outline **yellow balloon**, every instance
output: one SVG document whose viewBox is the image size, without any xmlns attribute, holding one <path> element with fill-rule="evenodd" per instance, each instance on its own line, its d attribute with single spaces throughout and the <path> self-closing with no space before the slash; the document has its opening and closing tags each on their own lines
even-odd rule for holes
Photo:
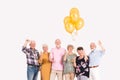
<svg viewBox="0 0 120 80">
<path fill-rule="evenodd" d="M 65 29 L 67 32 L 72 34 L 72 33 L 75 29 L 75 28 L 72 23 L 66 23 L 65 25 Z"/>
<path fill-rule="evenodd" d="M 72 8 L 70 11 L 70 16 L 73 22 L 76 22 L 79 18 L 80 14 L 79 16 L 79 10 L 76 8 Z"/>
<path fill-rule="evenodd" d="M 70 15 L 71 18 L 73 22 L 74 22 L 78 21 L 79 17 L 79 15 L 75 13 L 74 13 Z"/>
<path fill-rule="evenodd" d="M 81 18 L 79 18 L 77 22 L 75 24 L 75 28 L 76 30 L 80 30 L 84 25 L 84 20 Z"/>
<path fill-rule="evenodd" d="M 77 8 L 73 8 L 70 10 L 70 14 L 75 13 L 79 14 L 79 10 Z"/>
<path fill-rule="evenodd" d="M 72 22 L 71 21 L 71 20 L 70 16 L 66 16 L 64 19 L 64 24 Z"/>
</svg>

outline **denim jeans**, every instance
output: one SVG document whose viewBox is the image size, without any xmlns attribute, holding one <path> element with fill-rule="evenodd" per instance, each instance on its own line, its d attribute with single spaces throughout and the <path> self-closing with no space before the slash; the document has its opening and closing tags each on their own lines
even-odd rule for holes
<svg viewBox="0 0 120 80">
<path fill-rule="evenodd" d="M 40 67 L 28 65 L 27 68 L 27 80 L 37 80 L 39 68 Z"/>
</svg>

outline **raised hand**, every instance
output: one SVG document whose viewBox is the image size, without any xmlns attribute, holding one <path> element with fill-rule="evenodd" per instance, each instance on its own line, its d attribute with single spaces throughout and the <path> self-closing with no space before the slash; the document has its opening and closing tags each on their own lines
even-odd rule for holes
<svg viewBox="0 0 120 80">
<path fill-rule="evenodd" d="M 88 60 L 88 56 L 86 55 L 84 56 L 85 62 Z"/>
<path fill-rule="evenodd" d="M 98 44 L 103 52 L 104 50 L 105 52 L 105 48 L 103 46 L 101 41 L 99 39 Z"/>
<path fill-rule="evenodd" d="M 30 44 L 30 40 L 28 39 L 27 38 L 23 46 L 26 47 L 29 42 Z"/>
<path fill-rule="evenodd" d="M 25 42 L 27 43 L 32 42 L 28 39 L 27 38 Z"/>
<path fill-rule="evenodd" d="M 100 47 L 102 44 L 102 43 L 99 39 L 98 44 Z"/>
</svg>

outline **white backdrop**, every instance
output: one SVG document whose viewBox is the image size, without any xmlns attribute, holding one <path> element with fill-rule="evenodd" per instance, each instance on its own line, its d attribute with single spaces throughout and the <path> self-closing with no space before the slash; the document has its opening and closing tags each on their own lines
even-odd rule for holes
<svg viewBox="0 0 120 80">
<path fill-rule="evenodd" d="M 60 38 L 62 42 L 62 45 L 65 49 L 68 44 L 73 44 L 75 47 L 82 46 L 85 48 L 87 55 L 90 51 L 89 46 L 89 42 L 93 41 L 97 42 L 98 40 L 102 41 L 106 49 L 106 55 L 104 56 L 100 66 L 101 70 L 101 76 L 102 80 L 119 80 L 119 68 L 120 66 L 118 61 L 120 60 L 119 55 L 120 51 L 119 50 L 120 39 L 118 35 L 119 35 L 119 28 L 120 24 L 119 23 L 120 17 L 119 0 L 87 0 L 89 1 L 83 0 L 43 0 L 45 1 L 39 0 L 0 0 L 0 49 L 1 47 L 0 54 L 1 54 L 0 59 L 1 66 L 0 67 L 0 78 L 6 80 L 27 80 L 26 75 L 26 58 L 24 54 L 22 53 L 21 49 L 24 42 L 27 38 L 35 40 L 37 43 L 37 48 L 40 52 L 41 48 L 41 45 L 46 42 L 49 46 L 49 51 L 53 46 L 54 48 L 54 41 L 56 38 Z M 72 7 L 76 7 L 78 8 L 80 12 L 80 16 L 85 20 L 85 27 L 78 31 L 78 35 L 75 37 L 75 41 L 73 41 L 71 35 L 66 32 L 64 28 L 63 20 L 65 16 L 69 15 L 69 11 Z"/>
</svg>

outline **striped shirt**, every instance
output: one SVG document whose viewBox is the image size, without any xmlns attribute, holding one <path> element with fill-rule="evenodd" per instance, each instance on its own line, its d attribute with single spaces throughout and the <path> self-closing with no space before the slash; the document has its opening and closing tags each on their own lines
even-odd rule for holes
<svg viewBox="0 0 120 80">
<path fill-rule="evenodd" d="M 28 48 L 23 46 L 22 49 L 22 50 L 26 55 L 27 60 L 27 64 L 32 65 L 39 66 L 38 60 L 39 58 L 39 54 L 38 50 L 30 48 Z"/>
</svg>

